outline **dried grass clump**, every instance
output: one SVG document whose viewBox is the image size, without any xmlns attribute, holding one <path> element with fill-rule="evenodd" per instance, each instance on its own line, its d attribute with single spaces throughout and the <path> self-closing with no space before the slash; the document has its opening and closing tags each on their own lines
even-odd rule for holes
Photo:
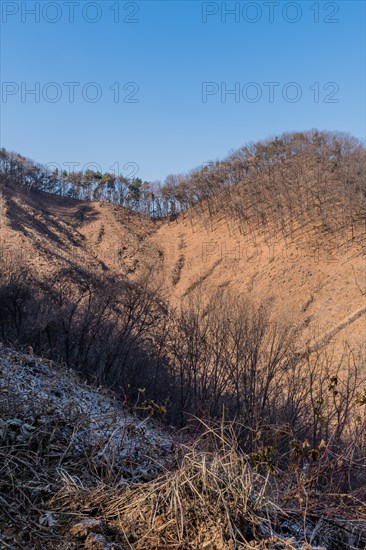
<svg viewBox="0 0 366 550">
<path fill-rule="evenodd" d="M 62 503 L 62 509 L 78 508 L 79 513 L 93 506 L 108 524 L 114 527 L 125 535 L 126 540 L 135 550 L 173 548 L 234 548 L 248 540 L 268 536 L 271 532 L 270 526 L 276 515 L 276 507 L 267 494 L 268 479 L 253 471 L 246 456 L 238 454 L 233 446 L 228 446 L 225 440 L 216 440 L 222 447 L 209 451 L 202 449 L 202 439 L 195 445 L 186 449 L 177 469 L 162 476 L 148 483 L 141 483 L 117 491 L 112 488 L 100 487 L 90 492 L 70 478 L 66 480 L 63 488 L 55 498 L 55 502 Z"/>
<path fill-rule="evenodd" d="M 242 542 L 268 534 L 270 524 L 276 512 L 275 506 L 270 501 L 267 494 L 267 479 L 253 472 L 245 456 L 239 456 L 232 447 L 213 452 L 202 452 L 196 446 L 186 452 L 180 465 L 177 470 L 146 486 L 142 485 L 129 489 L 121 496 L 112 496 L 105 509 L 105 517 L 120 528 L 125 533 L 128 540 L 138 550 L 145 548 L 203 548 L 210 544 L 217 548 L 234 548 L 236 543 Z"/>
<path fill-rule="evenodd" d="M 269 472 L 266 476 L 256 472 L 250 464 L 248 456 L 239 452 L 234 435 L 229 427 L 229 434 L 206 426 L 207 430 L 194 445 L 184 448 L 176 468 L 147 483 L 139 483 L 117 490 L 113 487 L 102 486 L 90 491 L 76 480 L 69 477 L 64 479 L 64 486 L 54 499 L 54 504 L 64 511 L 86 514 L 91 510 L 108 525 L 123 534 L 127 547 L 135 550 L 192 549 L 229 550 L 239 548 L 313 548 L 302 543 L 296 543 L 294 538 L 289 538 L 276 534 L 274 526 L 279 525 L 280 518 L 286 516 L 278 507 L 277 488 Z"/>
<path fill-rule="evenodd" d="M 52 501 L 56 510 L 88 517 L 93 516 L 122 536 L 122 543 L 132 550 L 197 549 L 223 550 L 248 549 L 314 549 L 339 550 L 364 549 L 366 542 L 366 508 L 362 503 L 364 491 L 352 494 L 333 493 L 333 486 L 321 491 L 317 481 L 325 464 L 301 470 L 270 468 L 264 463 L 255 465 L 249 456 L 241 452 L 236 439 L 233 426 L 222 424 L 218 428 L 203 425 L 205 430 L 195 443 L 180 449 L 175 468 L 146 483 L 140 482 L 118 487 L 104 484 L 91 489 L 72 476 L 64 476 L 64 485 Z M 344 461 L 344 457 L 334 457 L 335 463 Z"/>
</svg>

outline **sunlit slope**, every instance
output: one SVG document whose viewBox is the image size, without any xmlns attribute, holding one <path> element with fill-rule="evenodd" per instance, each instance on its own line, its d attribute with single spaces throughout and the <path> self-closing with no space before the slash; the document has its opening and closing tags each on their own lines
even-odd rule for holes
<svg viewBox="0 0 366 550">
<path fill-rule="evenodd" d="M 366 280 L 364 246 L 364 233 L 361 226 L 353 237 L 347 232 L 339 232 L 331 237 L 317 234 L 316 228 L 308 226 L 306 231 L 299 229 L 291 240 L 277 233 L 264 235 L 259 231 L 246 236 L 242 235 L 226 217 L 216 220 L 211 224 L 204 224 L 198 216 L 191 220 L 187 214 L 174 221 L 160 226 L 152 238 L 154 245 L 162 249 L 162 266 L 173 305 L 178 305 L 183 297 L 187 298 L 195 292 L 226 288 L 235 293 L 249 294 L 256 300 L 272 298 L 277 312 L 291 320 L 303 321 L 307 340 L 314 342 L 328 331 L 332 331 L 366 306 Z M 362 315 L 341 328 L 333 337 L 337 340 L 361 343 L 366 335 L 366 316 Z"/>
<path fill-rule="evenodd" d="M 287 320 L 304 324 L 304 340 L 301 345 L 315 346 L 317 342 L 336 343 L 339 350 L 345 342 L 353 347 L 363 343 L 366 336 L 365 298 L 366 294 L 365 229 L 362 212 L 353 196 L 348 203 L 332 167 L 326 164 L 320 179 L 312 157 L 295 157 L 284 164 L 275 165 L 267 175 L 262 172 L 251 171 L 245 180 L 192 206 L 175 218 L 155 221 L 115 205 L 99 202 L 83 202 L 46 193 L 29 191 L 20 186 L 0 184 L 6 205 L 6 220 L 0 228 L 1 249 L 4 254 L 17 255 L 39 280 L 51 273 L 63 273 L 70 278 L 70 269 L 88 276 L 107 274 L 123 278 L 135 278 L 152 268 L 150 277 L 160 282 L 167 302 L 175 308 L 198 292 L 203 296 L 222 287 L 238 294 L 249 295 L 256 301 L 271 299 L 276 313 Z"/>
</svg>

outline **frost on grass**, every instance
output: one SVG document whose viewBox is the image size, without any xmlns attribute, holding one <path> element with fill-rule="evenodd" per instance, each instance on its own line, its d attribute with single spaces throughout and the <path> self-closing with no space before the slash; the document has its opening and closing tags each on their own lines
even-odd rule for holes
<svg viewBox="0 0 366 550">
<path fill-rule="evenodd" d="M 134 481 L 145 481 L 155 477 L 169 458 L 172 440 L 150 420 L 141 420 L 126 412 L 114 396 L 104 390 L 90 387 L 78 378 L 76 374 L 49 361 L 0 347 L 0 466 L 1 470 L 0 515 L 0 547 L 25 550 L 39 548 L 72 548 L 69 542 L 59 542 L 59 532 L 65 529 L 65 514 L 55 513 L 50 507 L 49 501 L 65 480 L 72 478 L 88 488 L 107 483 L 120 488 Z M 88 548 L 94 547 L 89 536 Z"/>
<path fill-rule="evenodd" d="M 173 446 L 171 437 L 150 420 L 142 420 L 128 413 L 110 392 L 84 384 L 72 371 L 48 361 L 0 347 L 0 548 L 15 550 L 83 549 L 148 550 L 179 549 L 183 550 L 292 549 L 338 549 L 364 548 L 366 543 L 366 507 L 361 493 L 347 496 L 350 503 L 346 503 L 344 495 L 320 494 L 290 471 L 258 472 L 250 457 L 239 451 L 234 432 L 229 438 L 223 438 L 223 432 L 204 425 L 204 433 L 194 442 Z"/>
<path fill-rule="evenodd" d="M 159 430 L 151 426 L 149 421 L 137 419 L 123 410 L 120 404 L 112 396 L 102 389 L 92 388 L 78 379 L 77 375 L 70 370 L 61 368 L 46 360 L 40 360 L 32 356 L 22 355 L 5 349 L 1 354 L 0 388 L 1 392 L 0 411 L 8 419 L 0 418 L 0 434 L 3 438 L 21 442 L 33 437 L 38 428 L 54 423 L 58 424 L 58 434 L 68 437 L 70 450 L 81 457 L 87 448 L 93 448 L 93 455 L 101 460 L 107 458 L 122 462 L 127 459 L 138 464 L 138 469 L 128 468 L 125 473 L 129 476 L 139 475 L 142 468 L 145 474 L 156 469 L 155 458 L 170 448 L 170 439 Z M 53 437 L 49 450 L 51 454 L 58 454 L 57 438 Z M 12 411 L 14 418 L 10 417 Z"/>
</svg>

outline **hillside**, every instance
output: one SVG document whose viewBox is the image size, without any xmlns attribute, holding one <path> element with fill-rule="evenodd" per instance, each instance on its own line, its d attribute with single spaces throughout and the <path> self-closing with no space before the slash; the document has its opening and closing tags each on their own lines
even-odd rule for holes
<svg viewBox="0 0 366 550">
<path fill-rule="evenodd" d="M 366 280 L 365 234 L 361 226 L 358 234 L 348 242 L 341 233 L 330 236 L 315 235 L 310 225 L 303 231 L 299 230 L 293 239 L 287 239 L 277 234 L 265 235 L 260 230 L 249 236 L 242 236 L 233 222 L 225 216 L 206 224 L 199 218 L 190 221 L 187 215 L 181 215 L 176 221 L 160 226 L 151 238 L 151 242 L 162 249 L 162 271 L 166 274 L 165 283 L 173 304 L 178 305 L 181 299 L 188 296 L 197 289 L 208 292 L 213 289 L 225 288 L 236 294 L 248 294 L 258 301 L 264 298 L 272 299 L 277 312 L 305 325 L 304 341 L 312 344 L 328 331 L 335 330 L 334 338 L 341 342 L 346 341 L 351 345 L 363 344 L 366 332 L 365 302 Z M 343 326 L 345 320 L 360 310 L 365 312 L 348 326 Z"/>
<path fill-rule="evenodd" d="M 346 152 L 343 159 L 335 161 L 333 149 L 338 151 L 338 142 L 303 151 L 303 140 L 297 146 L 296 137 L 284 139 L 287 148 L 278 153 L 278 142 L 262 145 L 234 157 L 224 168 L 231 178 L 235 174 L 234 183 L 228 188 L 222 182 L 227 177 L 221 166 L 208 173 L 207 168 L 195 172 L 187 179 L 178 178 L 176 190 L 168 187 L 161 192 L 183 198 L 191 188 L 201 200 L 179 214 L 158 220 L 108 202 L 80 201 L 43 192 L 34 192 L 6 178 L 1 178 L 0 187 L 6 201 L 7 223 L 1 229 L 2 247 L 22 255 L 22 262 L 39 277 L 65 269 L 76 268 L 92 276 L 96 274 L 121 277 L 125 280 L 136 280 L 148 272 L 163 291 L 164 299 L 173 307 L 179 306 L 182 299 L 188 299 L 195 290 L 208 295 L 217 289 L 225 289 L 235 294 L 249 295 L 256 301 L 271 299 L 279 316 L 285 315 L 290 321 L 304 326 L 302 345 L 313 345 L 330 332 L 340 351 L 346 341 L 354 348 L 363 343 L 366 332 L 366 318 L 362 312 L 365 306 L 366 274 L 363 179 L 365 163 Z"/>
<path fill-rule="evenodd" d="M 344 502 L 335 501 L 331 486 L 322 496 L 309 491 L 306 516 L 297 491 L 307 493 L 317 474 L 317 466 L 308 463 L 306 476 L 300 481 L 293 472 L 278 472 L 278 478 L 261 474 L 255 459 L 238 453 L 228 428 L 207 429 L 201 438 L 188 439 L 184 433 L 172 435 L 148 418 L 143 419 L 126 410 L 116 396 L 100 388 L 90 386 L 68 369 L 30 354 L 21 354 L 0 345 L 0 464 L 2 475 L 0 486 L 0 546 L 10 550 L 84 549 L 89 550 L 161 549 L 165 548 L 227 550 L 237 548 L 263 550 L 310 550 L 363 548 L 366 541 L 365 507 L 356 494 Z"/>
<path fill-rule="evenodd" d="M 142 223 L 139 214 L 106 203 L 92 202 L 85 202 L 41 192 L 28 191 L 20 186 L 7 184 L 0 181 L 0 188 L 6 203 L 6 222 L 1 229 L 1 237 L 4 250 L 16 250 L 34 273 L 40 275 L 50 272 L 54 272 L 70 266 L 75 266 L 100 273 L 110 271 L 116 274 L 129 275 L 135 271 L 140 257 L 154 258 L 154 252 L 146 240 L 154 230 L 154 224 L 147 219 Z"/>
<path fill-rule="evenodd" d="M 126 484 L 155 478 L 170 461 L 172 454 L 172 437 L 147 419 L 139 419 L 124 409 L 116 397 L 102 389 L 88 386 L 72 372 L 49 361 L 30 355 L 20 354 L 0 346 L 0 461 L 2 472 L 0 504 L 0 544 L 2 548 L 29 550 L 52 548 L 123 548 L 117 541 L 122 538 L 111 530 L 104 538 L 101 533 L 101 521 L 90 522 L 90 534 L 88 542 L 83 542 L 89 533 L 80 536 L 78 529 L 73 527 L 78 524 L 79 515 L 72 513 L 60 514 L 51 500 L 64 484 L 80 483 L 85 487 L 96 487 L 100 483 L 114 483 L 116 490 Z"/>
<path fill-rule="evenodd" d="M 349 135 L 314 131 L 292 134 L 246 146 L 224 159 L 182 175 L 172 175 L 161 185 L 94 172 L 59 175 L 17 154 L 0 150 L 0 469 L 3 473 L 0 500 L 0 545 L 12 550 L 65 549 L 165 550 L 308 549 L 345 550 L 365 548 L 366 359 L 365 147 Z"/>
</svg>

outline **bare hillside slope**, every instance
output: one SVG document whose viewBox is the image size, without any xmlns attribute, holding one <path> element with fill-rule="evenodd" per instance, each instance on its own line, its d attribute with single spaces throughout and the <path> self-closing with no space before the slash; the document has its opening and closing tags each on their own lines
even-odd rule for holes
<svg viewBox="0 0 366 550">
<path fill-rule="evenodd" d="M 365 306 L 366 281 L 364 245 L 364 235 L 361 228 L 357 236 L 347 241 L 342 233 L 331 237 L 314 234 L 310 231 L 299 231 L 293 241 L 276 234 L 264 236 L 261 231 L 244 237 L 227 217 L 215 220 L 212 227 L 203 223 L 198 217 L 191 221 L 187 214 L 179 216 L 176 221 L 160 226 L 152 238 L 153 243 L 163 249 L 162 263 L 172 303 L 177 306 L 183 297 L 187 297 L 198 288 L 204 290 L 225 287 L 238 294 L 249 294 L 256 299 L 272 298 L 279 313 L 302 321 L 307 328 L 306 335 L 310 342 L 319 339 L 323 334 L 340 326 L 345 318 L 350 317 Z M 366 319 L 364 313 L 334 333 L 334 337 L 360 344 L 366 336 Z"/>
<path fill-rule="evenodd" d="M 305 342 L 312 344 L 333 330 L 333 340 L 357 345 L 363 342 L 366 332 L 366 318 L 364 314 L 352 319 L 353 314 L 365 306 L 366 281 L 364 245 L 365 236 L 361 225 L 353 234 L 344 230 L 328 235 L 318 232 L 315 226 L 298 227 L 290 239 L 275 231 L 265 233 L 260 229 L 244 235 L 237 223 L 224 212 L 209 220 L 206 215 L 183 213 L 173 221 L 157 222 L 111 204 L 83 202 L 39 192 L 28 192 L 21 188 L 1 185 L 6 207 L 6 220 L 1 229 L 2 250 L 6 254 L 15 251 L 38 277 L 72 266 L 91 273 L 108 273 L 133 279 L 148 266 L 155 266 L 155 277 L 163 277 L 165 294 L 171 305 L 175 307 L 197 290 L 208 293 L 218 288 L 226 288 L 235 293 L 251 295 L 256 300 L 272 298 L 278 313 L 305 324 Z M 353 320 L 348 324 L 342 323 L 346 317 Z"/>
<path fill-rule="evenodd" d="M 6 224 L 1 227 L 2 248 L 6 251 L 15 250 L 23 257 L 25 262 L 38 274 L 53 272 L 72 265 L 79 266 L 84 269 L 99 272 L 110 271 L 116 274 L 126 275 L 135 272 L 141 256 L 147 258 L 155 256 L 150 247 L 146 250 L 146 240 L 153 230 L 154 224 L 147 219 L 142 222 L 138 214 L 106 203 L 79 201 L 42 192 L 32 192 L 18 186 L 0 184 L 0 190 L 4 196 L 6 208 Z"/>
</svg>

